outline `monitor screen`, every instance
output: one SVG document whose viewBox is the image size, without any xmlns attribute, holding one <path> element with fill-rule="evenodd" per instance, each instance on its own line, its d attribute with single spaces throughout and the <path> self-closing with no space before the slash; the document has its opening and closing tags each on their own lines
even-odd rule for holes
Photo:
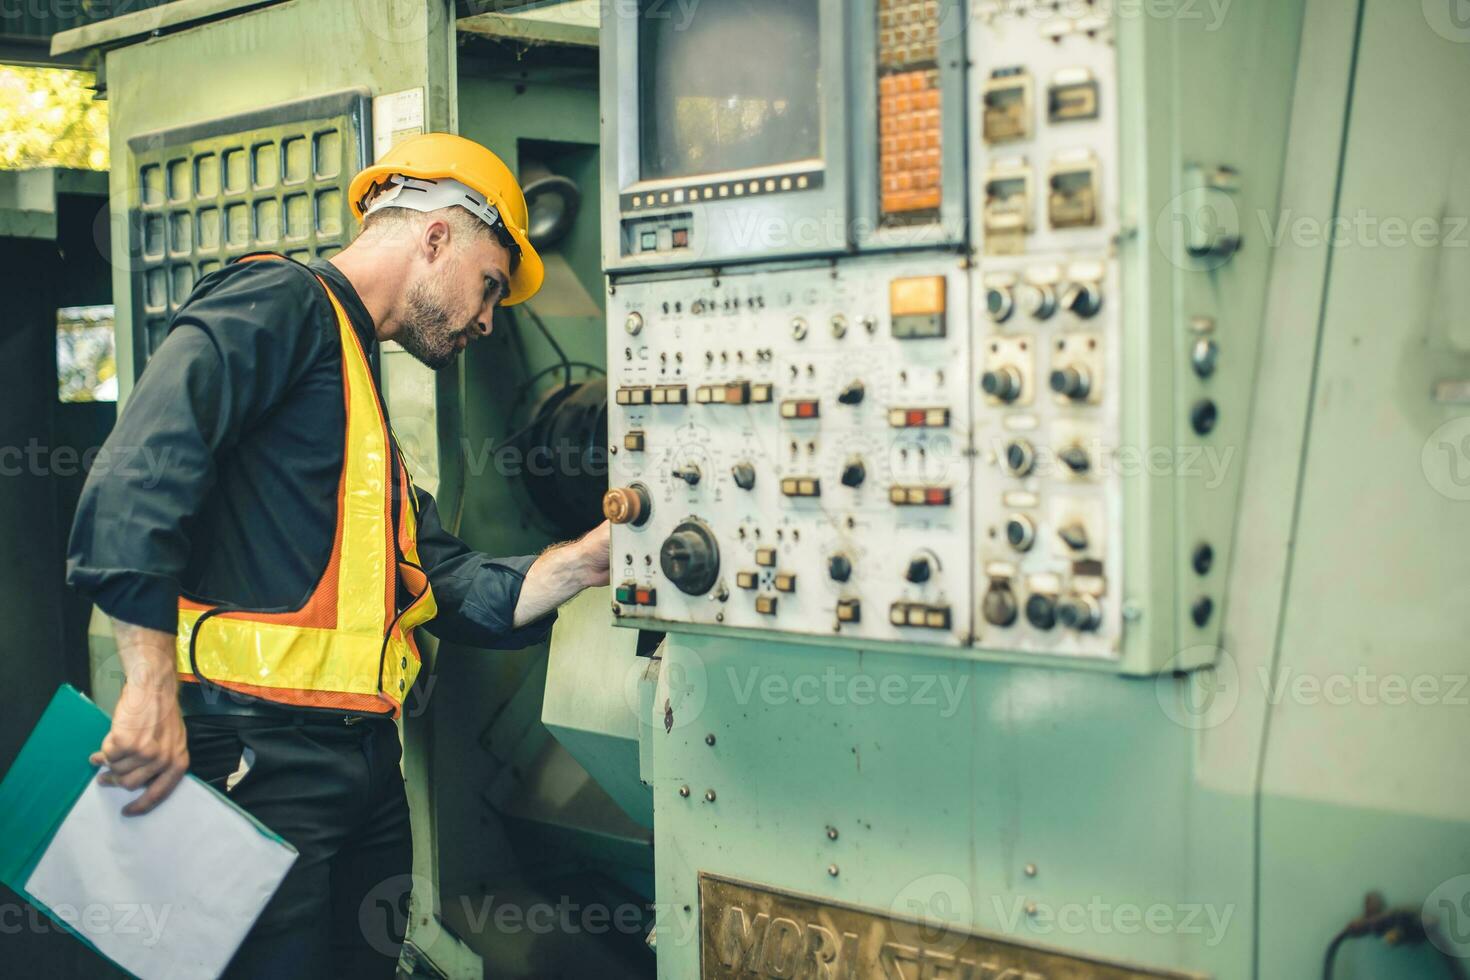
<svg viewBox="0 0 1470 980">
<path fill-rule="evenodd" d="M 640 171 L 642 180 L 692 177 L 775 165 L 821 157 L 821 89 L 817 0 L 711 0 L 688 7 L 665 0 L 643 0 L 640 6 L 639 43 Z"/>
</svg>

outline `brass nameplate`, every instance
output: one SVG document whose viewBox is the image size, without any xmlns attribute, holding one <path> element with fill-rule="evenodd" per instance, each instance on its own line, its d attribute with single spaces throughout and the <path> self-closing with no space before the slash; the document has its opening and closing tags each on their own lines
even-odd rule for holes
<svg viewBox="0 0 1470 980">
<path fill-rule="evenodd" d="M 749 980 L 754 977 L 788 980 L 1133 980 L 1137 978 L 1199 980 L 1198 975 L 1140 967 L 1045 949 L 1008 939 L 959 931 L 947 926 L 915 920 L 700 873 L 701 975 L 705 980 Z"/>
</svg>

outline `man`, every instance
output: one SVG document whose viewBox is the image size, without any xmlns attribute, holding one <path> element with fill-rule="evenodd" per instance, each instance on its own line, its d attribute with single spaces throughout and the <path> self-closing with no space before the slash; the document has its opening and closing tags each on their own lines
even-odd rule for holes
<svg viewBox="0 0 1470 980">
<path fill-rule="evenodd" d="M 544 639 L 560 602 L 608 579 L 608 526 L 534 557 L 495 559 L 472 551 L 443 528 L 432 497 L 413 486 L 391 434 L 368 359 L 377 342 L 394 340 L 432 369 L 447 367 L 472 339 L 489 335 L 495 306 L 525 301 L 541 286 L 542 265 L 526 236 L 526 202 L 511 172 L 493 153 L 456 135 L 430 134 L 405 141 L 352 181 L 349 203 L 364 225 L 358 239 L 332 259 L 304 266 L 275 255 L 249 256 L 201 279 L 140 379 L 107 446 L 168 463 L 155 473 L 126 468 L 91 473 L 81 499 L 69 549 L 68 579 L 111 617 L 126 679 L 109 733 L 92 759 L 105 783 L 144 790 L 123 812 L 143 815 L 167 796 L 188 770 L 213 784 L 298 848 L 299 858 L 230 965 L 229 975 L 247 977 L 392 977 L 397 953 L 358 928 L 366 897 L 402 903 L 412 859 L 396 718 L 418 672 L 415 625 L 460 644 L 515 649 Z"/>
</svg>

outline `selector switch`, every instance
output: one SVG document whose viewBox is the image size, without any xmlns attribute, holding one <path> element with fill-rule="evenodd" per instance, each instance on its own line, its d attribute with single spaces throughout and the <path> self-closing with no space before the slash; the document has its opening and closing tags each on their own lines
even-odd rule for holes
<svg viewBox="0 0 1470 980">
<path fill-rule="evenodd" d="M 1087 282 L 1078 282 L 1070 285 L 1065 292 L 1062 299 L 1063 306 L 1080 318 L 1090 318 L 1099 312 L 1102 304 L 1101 288 L 1095 283 Z"/>
<path fill-rule="evenodd" d="M 1059 538 L 1073 551 L 1084 551 L 1088 546 L 1089 540 L 1086 528 L 1082 524 L 1074 522 L 1066 525 L 1059 529 L 1058 534 Z"/>
<path fill-rule="evenodd" d="M 690 595 L 701 595 L 707 593 L 717 580 L 719 568 L 718 546 L 712 532 L 702 521 L 691 519 L 680 523 L 663 543 L 660 550 L 660 566 L 665 576 L 681 591 Z"/>
<path fill-rule="evenodd" d="M 1061 460 L 1074 474 L 1081 475 L 1087 473 L 1090 469 L 1090 459 L 1085 449 L 1079 446 L 1071 446 L 1061 451 L 1058 455 Z"/>
<path fill-rule="evenodd" d="M 838 582 L 845 582 L 849 580 L 853 571 L 851 559 L 845 553 L 835 553 L 828 558 L 828 571 L 831 579 Z"/>
<path fill-rule="evenodd" d="M 844 486 L 855 488 L 859 486 L 864 482 L 866 474 L 864 462 L 859 458 L 854 457 L 845 462 L 841 475 L 841 481 Z"/>
<path fill-rule="evenodd" d="M 698 485 L 702 475 L 699 467 L 693 463 L 688 463 L 681 467 L 674 469 L 671 473 L 671 475 L 683 481 L 692 487 Z"/>
<path fill-rule="evenodd" d="M 865 388 L 863 382 L 854 380 L 843 388 L 837 396 L 838 402 L 845 405 L 858 405 L 864 400 Z"/>
<path fill-rule="evenodd" d="M 929 581 L 933 571 L 933 564 L 929 557 L 921 555 L 915 557 L 910 560 L 905 572 L 905 577 L 910 583 L 921 584 Z"/>
<path fill-rule="evenodd" d="M 732 478 L 738 488 L 749 491 L 753 488 L 756 478 L 756 472 L 753 464 L 747 461 L 741 461 L 733 465 L 731 470 Z"/>
</svg>

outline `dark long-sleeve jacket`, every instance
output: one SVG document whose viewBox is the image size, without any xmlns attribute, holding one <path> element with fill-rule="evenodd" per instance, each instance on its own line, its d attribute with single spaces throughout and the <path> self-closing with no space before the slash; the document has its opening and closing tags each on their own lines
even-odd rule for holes
<svg viewBox="0 0 1470 980">
<path fill-rule="evenodd" d="M 117 620 L 173 633 L 180 594 L 251 609 L 295 609 L 303 603 L 327 566 L 334 534 L 345 425 L 340 343 L 335 314 L 314 273 L 324 279 L 344 307 L 366 351 L 376 349 L 374 324 L 347 278 L 328 262 L 259 261 L 229 265 L 201 279 L 148 364 L 87 478 L 71 533 L 67 580 Z M 554 614 L 516 630 L 513 615 L 532 556 L 493 558 L 475 551 L 444 529 L 432 496 L 415 487 L 419 513 L 418 549 L 436 597 L 439 614 L 426 628 L 443 639 L 474 646 L 511 649 L 538 642 L 548 633 Z"/>
</svg>

